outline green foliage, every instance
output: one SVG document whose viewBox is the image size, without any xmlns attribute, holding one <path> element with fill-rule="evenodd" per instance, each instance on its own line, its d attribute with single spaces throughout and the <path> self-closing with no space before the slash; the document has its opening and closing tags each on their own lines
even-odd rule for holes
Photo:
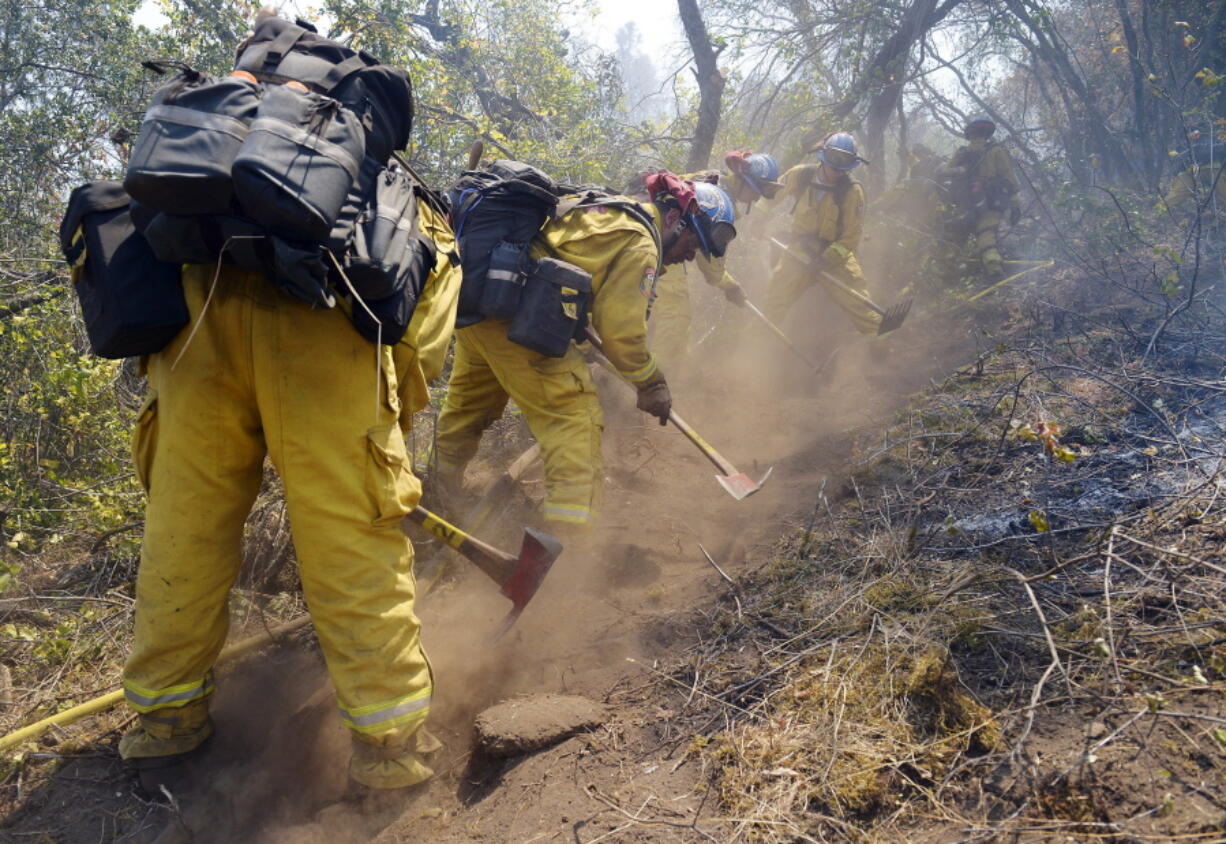
<svg viewBox="0 0 1226 844">
<path fill-rule="evenodd" d="M 131 17 L 140 0 L 98 3 L 81 0 L 37 0 L 31 3 L 9 3 L 0 27 L 0 136 L 0 202 L 3 206 L 5 224 L 0 230 L 0 256 L 16 250 L 25 255 L 47 256 L 47 222 L 57 219 L 65 188 L 84 179 L 117 172 L 123 161 L 114 137 L 142 112 L 145 95 L 140 79 L 139 61 L 151 47 L 148 33 L 131 27 Z"/>
<path fill-rule="evenodd" d="M 10 554 L 31 552 L 63 531 L 103 529 L 133 518 L 138 501 L 127 446 L 132 411 L 119 400 L 120 365 L 85 353 L 78 326 L 65 296 L 30 308 L 0 323 L 0 399 L 7 409 L 0 423 L 0 502 L 9 513 L 4 526 Z"/>
</svg>

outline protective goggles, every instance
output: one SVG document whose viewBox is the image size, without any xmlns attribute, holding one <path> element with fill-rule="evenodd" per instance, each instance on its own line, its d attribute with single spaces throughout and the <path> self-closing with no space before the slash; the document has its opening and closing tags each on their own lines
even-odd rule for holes
<svg viewBox="0 0 1226 844">
<path fill-rule="evenodd" d="M 857 166 L 859 159 L 856 153 L 830 146 L 824 146 L 821 151 L 822 160 L 828 165 L 836 169 L 843 170 L 850 170 Z"/>
<path fill-rule="evenodd" d="M 740 174 L 751 187 L 760 195 L 771 200 L 782 186 L 780 182 L 763 179 L 758 178 L 747 172 Z"/>
<path fill-rule="evenodd" d="M 711 223 L 704 215 L 691 213 L 687 215 L 690 224 L 694 229 L 698 237 L 700 248 L 704 255 L 709 258 L 720 258 L 725 255 L 727 247 L 736 236 L 736 230 L 733 224 L 726 222 Z"/>
</svg>

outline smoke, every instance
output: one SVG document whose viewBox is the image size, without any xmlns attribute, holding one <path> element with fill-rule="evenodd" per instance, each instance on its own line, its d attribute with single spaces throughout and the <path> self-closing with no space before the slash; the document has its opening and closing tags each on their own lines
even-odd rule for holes
<svg viewBox="0 0 1226 844">
<path fill-rule="evenodd" d="M 487 706 L 523 693 L 562 692 L 604 699 L 614 687 L 702 634 L 690 609 L 711 604 L 727 588 L 698 551 L 700 542 L 728 572 L 764 555 L 768 546 L 811 505 L 823 479 L 847 464 L 848 430 L 877 419 L 940 365 L 924 348 L 922 323 L 907 324 L 890 338 L 863 338 L 822 290 L 813 286 L 794 304 L 781 325 L 806 357 L 830 363 L 818 376 L 773 334 L 691 272 L 693 343 L 688 371 L 673 381 L 674 407 L 724 456 L 756 481 L 773 465 L 776 472 L 760 493 L 737 503 L 714 480 L 715 469 L 673 426 L 663 427 L 634 409 L 633 392 L 600 374 L 596 375 L 605 413 L 605 500 L 600 525 L 586 537 L 570 531 L 563 538 L 567 548 L 515 627 L 496 645 L 489 638 L 510 606 L 493 584 L 459 556 L 450 558 L 450 580 L 417 604 L 437 687 L 429 725 L 446 746 L 431 762 L 437 777 L 383 813 L 339 802 L 346 787 L 349 738 L 336 713 L 333 689 L 315 652 L 281 650 L 248 660 L 224 677 L 216 702 L 217 736 L 200 769 L 208 775 L 184 816 L 189 825 L 249 841 L 366 841 L 389 827 L 399 834 L 438 810 L 461 811 L 465 797 L 489 772 L 471 754 L 473 719 Z M 539 522 L 532 498 L 542 495 L 541 483 L 530 482 L 477 534 L 510 552 L 518 551 L 523 525 Z M 769 284 L 771 257 L 763 239 L 749 236 L 734 245 L 728 269 L 760 303 Z M 513 425 L 488 433 L 484 449 L 495 472 L 509 464 L 524 441 Z"/>
</svg>

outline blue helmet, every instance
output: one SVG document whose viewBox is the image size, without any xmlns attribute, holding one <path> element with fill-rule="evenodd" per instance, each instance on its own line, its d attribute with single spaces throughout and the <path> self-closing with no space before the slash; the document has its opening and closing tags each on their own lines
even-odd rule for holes
<svg viewBox="0 0 1226 844">
<path fill-rule="evenodd" d="M 745 166 L 741 174 L 759 195 L 766 195 L 775 193 L 771 188 L 776 186 L 771 183 L 777 183 L 780 173 L 780 169 L 774 158 L 768 154 L 756 153 L 748 156 L 745 160 Z"/>
<path fill-rule="evenodd" d="M 716 185 L 706 182 L 695 182 L 694 186 L 698 212 L 690 212 L 687 217 L 697 233 L 701 249 L 707 257 L 722 257 L 725 253 L 727 246 L 736 235 L 734 203 L 725 191 Z"/>
<path fill-rule="evenodd" d="M 854 138 L 849 132 L 836 132 L 827 138 L 818 151 L 819 158 L 822 163 L 836 170 L 849 171 L 858 167 L 862 160 L 858 155 Z"/>
<path fill-rule="evenodd" d="M 768 154 L 762 153 L 754 153 L 747 158 L 747 172 L 755 178 L 770 181 L 777 181 L 781 170 L 774 158 Z"/>
<path fill-rule="evenodd" d="M 964 127 L 963 134 L 966 138 L 970 139 L 973 129 L 981 130 L 986 132 L 985 137 L 990 137 L 995 131 L 996 125 L 990 117 L 984 114 L 977 114 L 968 119 Z"/>
</svg>

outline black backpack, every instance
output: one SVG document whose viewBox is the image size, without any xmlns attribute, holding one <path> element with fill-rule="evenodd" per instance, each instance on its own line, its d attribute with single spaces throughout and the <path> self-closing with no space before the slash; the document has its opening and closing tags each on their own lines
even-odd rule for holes
<svg viewBox="0 0 1226 844">
<path fill-rule="evenodd" d="M 548 174 L 530 165 L 500 158 L 487 171 L 465 171 L 449 193 L 451 207 L 450 220 L 456 236 L 463 272 L 457 315 L 457 328 L 471 325 L 487 317 L 510 318 L 516 311 L 526 275 L 529 244 L 558 206 L 558 185 Z"/>
<path fill-rule="evenodd" d="M 60 246 L 72 270 L 72 280 L 81 308 L 92 352 L 104 358 L 121 358 L 159 352 L 190 320 L 182 286 L 179 264 L 158 261 L 146 240 L 136 231 L 132 223 L 130 200 L 119 181 L 94 181 L 73 190 L 60 229 Z"/>
<path fill-rule="evenodd" d="M 509 339 L 548 356 L 561 357 L 566 351 L 571 337 L 580 338 L 587 323 L 587 308 L 591 296 L 590 277 L 579 268 L 553 258 L 533 262 L 529 256 L 530 245 L 547 220 L 559 219 L 577 208 L 604 205 L 626 210 L 645 226 L 660 250 L 660 242 L 651 215 L 637 203 L 613 196 L 606 188 L 590 185 L 576 186 L 559 183 L 539 169 L 517 161 L 497 160 L 485 171 L 465 171 L 449 193 L 452 225 L 455 230 L 463 272 L 457 315 L 457 328 L 492 318 L 512 319 Z"/>
<path fill-rule="evenodd" d="M 178 63 L 145 63 L 159 73 L 177 67 L 177 75 L 154 95 L 131 155 L 125 184 L 134 199 L 133 220 L 161 260 L 173 263 L 226 263 L 262 273 L 286 293 L 316 306 L 333 307 L 335 291 L 346 295 L 351 287 L 375 311 L 393 315 L 381 333 L 384 343 L 395 343 L 407 325 L 395 329 L 433 265 L 433 244 L 416 231 L 416 202 L 425 189 L 392 160 L 394 151 L 407 145 L 413 114 L 411 83 L 405 71 L 380 64 L 374 56 L 319 36 L 306 26 L 274 17 L 263 20 L 239 51 L 234 73 L 215 79 Z M 370 317 L 355 303 L 355 324 Z M 386 188 L 397 185 L 395 202 Z M 393 205 L 401 216 L 391 219 Z"/>
<path fill-rule="evenodd" d="M 432 200 L 427 191 L 402 167 L 394 162 L 381 172 L 361 205 L 349 246 L 342 258 L 329 268 L 329 280 L 333 288 L 342 292 L 352 289 L 356 299 L 352 304 L 352 319 L 359 333 L 370 341 L 393 345 L 403 337 L 427 278 L 437 263 L 437 246 L 420 231 L 418 207 L 420 202 Z"/>
</svg>

